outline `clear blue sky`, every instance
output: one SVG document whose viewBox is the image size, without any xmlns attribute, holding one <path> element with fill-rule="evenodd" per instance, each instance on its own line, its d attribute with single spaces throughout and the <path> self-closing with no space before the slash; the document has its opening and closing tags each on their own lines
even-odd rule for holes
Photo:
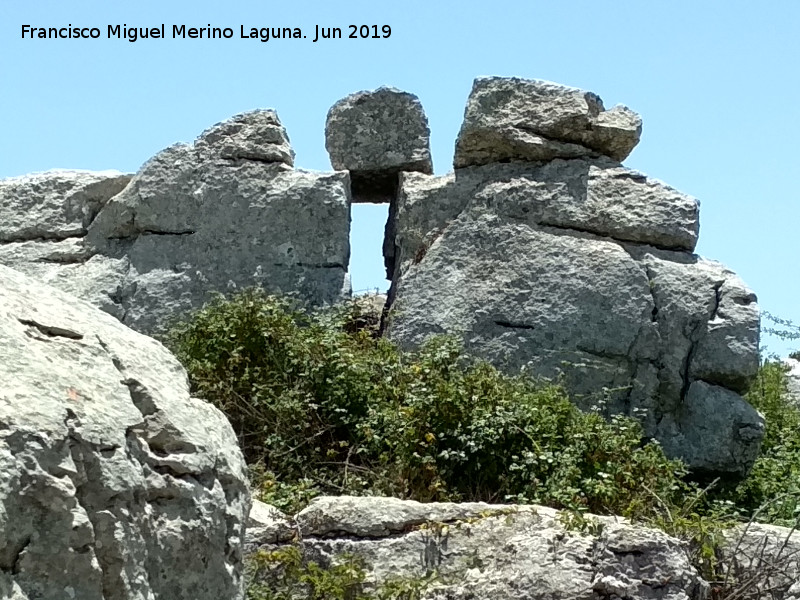
<svg viewBox="0 0 800 600">
<path fill-rule="evenodd" d="M 123 3 L 104 0 L 4 0 L 0 2 L 0 178 L 58 167 L 134 171 L 157 151 L 177 141 L 190 141 L 207 127 L 238 112 L 260 107 L 276 108 L 291 137 L 299 167 L 322 170 L 331 168 L 324 147 L 324 122 L 329 106 L 351 92 L 389 84 L 419 95 L 432 128 L 432 150 L 437 174 L 450 170 L 454 143 L 473 78 L 480 75 L 508 75 L 551 80 L 599 93 L 607 106 L 624 102 L 644 118 L 642 142 L 625 163 L 701 199 L 700 254 L 726 263 L 756 291 L 763 309 L 800 322 L 798 262 L 800 255 L 800 201 L 797 180 L 800 170 L 800 1 L 784 0 L 761 3 L 737 1 L 515 1 L 499 2 L 415 0 L 388 1 L 144 0 Z M 385 287 L 380 249 L 385 209 L 355 206 L 352 267 L 354 289 Z M 239 27 L 291 26 L 312 33 L 316 25 L 345 27 L 350 24 L 391 25 L 391 38 L 378 40 L 272 40 L 266 43 L 238 38 Z M 105 39 L 106 25 L 124 23 L 130 26 L 230 26 L 236 33 L 232 40 L 144 40 L 135 42 Z M 103 40 L 20 40 L 22 26 L 98 26 L 103 32 Z M 768 348 L 779 353 L 800 346 L 766 338 Z"/>
</svg>

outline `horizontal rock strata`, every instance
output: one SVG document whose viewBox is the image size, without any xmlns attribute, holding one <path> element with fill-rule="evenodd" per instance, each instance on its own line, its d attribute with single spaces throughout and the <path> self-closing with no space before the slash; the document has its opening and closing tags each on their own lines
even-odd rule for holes
<svg viewBox="0 0 800 600">
<path fill-rule="evenodd" d="M 483 77 L 475 80 L 466 108 L 464 121 L 457 140 L 454 164 L 456 168 L 513 160 L 533 161 L 571 158 L 607 156 L 618 161 L 624 160 L 638 143 L 642 126 L 641 117 L 626 107 L 620 105 L 606 111 L 601 99 L 593 93 L 544 81 L 497 77 Z"/>
<path fill-rule="evenodd" d="M 214 291 L 226 293 L 248 286 L 259 286 L 272 293 L 292 295 L 311 305 L 332 304 L 348 293 L 350 198 L 349 180 L 346 173 L 326 174 L 292 170 L 293 152 L 274 111 L 264 110 L 239 115 L 204 132 L 193 145 L 178 145 L 168 148 L 146 163 L 127 185 L 107 186 L 103 202 L 88 203 L 82 229 L 61 215 L 73 213 L 74 195 L 51 193 L 53 232 L 71 227 L 81 238 L 6 234 L 7 244 L 0 244 L 0 261 L 87 299 L 142 333 L 162 333 L 172 322 L 206 302 Z M 15 213 L 28 197 L 36 197 L 38 188 L 8 180 L 0 183 L 0 190 L 9 189 L 0 210 Z M 44 173 L 41 179 L 57 190 L 51 175 Z"/>
<path fill-rule="evenodd" d="M 597 123 L 603 114 L 600 100 L 591 93 L 540 82 L 499 78 L 477 79 L 469 100 L 456 154 L 456 172 L 443 176 L 402 173 L 394 210 L 395 219 L 383 252 L 393 280 L 385 332 L 391 339 L 411 349 L 435 334 L 451 334 L 463 339 L 466 349 L 511 372 L 523 368 L 534 375 L 563 380 L 579 407 L 641 418 L 647 435 L 658 439 L 670 455 L 683 458 L 694 470 L 721 475 L 743 476 L 756 458 L 763 433 L 763 419 L 740 397 L 758 369 L 759 314 L 755 296 L 731 270 L 692 254 L 699 234 L 699 206 L 697 200 L 615 162 L 638 141 L 639 120 L 631 118 L 612 143 Z M 576 153 L 538 153 L 538 143 L 516 154 L 504 151 L 519 132 L 536 132 L 544 143 L 570 143 Z"/>
</svg>

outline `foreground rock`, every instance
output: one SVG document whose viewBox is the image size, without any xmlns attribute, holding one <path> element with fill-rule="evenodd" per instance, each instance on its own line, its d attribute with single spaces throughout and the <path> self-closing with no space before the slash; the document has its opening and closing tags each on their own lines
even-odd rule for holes
<svg viewBox="0 0 800 600">
<path fill-rule="evenodd" d="M 88 204 L 85 221 L 73 225 L 75 210 L 52 211 L 36 218 L 55 231 L 74 231 L 76 236 L 60 240 L 22 240 L 0 246 L 0 261 L 88 300 L 140 332 L 161 333 L 174 321 L 205 303 L 213 292 L 227 293 L 243 287 L 259 286 L 270 292 L 291 295 L 311 305 L 331 304 L 348 294 L 350 189 L 347 173 L 323 174 L 292 170 L 293 152 L 274 111 L 264 110 L 241 114 L 204 132 L 193 145 L 178 145 L 168 148 L 146 163 L 126 187 L 104 188 L 117 196 Z M 44 175 L 54 205 L 72 206 L 76 202 Z M 24 180 L 15 185 L 34 200 L 41 195 L 42 185 L 27 184 Z M 20 211 L 22 202 L 0 204 L 0 217 Z"/>
<path fill-rule="evenodd" d="M 756 523 L 752 523 L 734 528 L 726 532 L 720 553 L 720 568 L 724 585 L 735 590 L 736 594 L 728 597 L 779 600 L 800 600 L 800 533 L 794 529 Z"/>
<path fill-rule="evenodd" d="M 476 78 L 468 101 L 463 124 L 457 140 L 454 164 L 456 168 L 499 162 L 516 161 L 546 161 L 551 159 L 607 156 L 620 162 L 628 156 L 639 141 L 642 124 L 640 117 L 628 108 L 620 105 L 606 111 L 601 99 L 593 93 L 544 81 L 497 77 Z"/>
<path fill-rule="evenodd" d="M 579 407 L 640 418 L 648 435 L 659 440 L 669 455 L 684 459 L 693 469 L 714 475 L 741 477 L 757 458 L 763 433 L 763 419 L 741 396 L 758 370 L 759 314 L 755 296 L 730 269 L 692 254 L 700 233 L 698 201 L 600 154 L 621 158 L 622 139 L 632 149 L 635 137 L 625 128 L 610 138 L 598 133 L 601 106 L 595 95 L 540 82 L 493 78 L 477 80 L 469 101 L 457 151 L 456 165 L 483 163 L 439 177 L 407 172 L 401 175 L 393 226 L 384 248 L 393 280 L 384 330 L 391 339 L 411 349 L 435 334 L 451 334 L 463 339 L 466 349 L 511 372 L 525 368 L 530 374 L 563 381 Z M 544 144 L 567 139 L 577 158 L 546 160 L 571 153 L 537 153 L 540 145 L 510 144 L 519 131 L 526 136 L 535 130 Z M 526 150 L 516 155 L 504 151 L 511 147 Z"/>
<path fill-rule="evenodd" d="M 390 202 L 395 193 L 398 173 L 404 171 L 416 171 L 429 174 L 433 172 L 429 143 L 430 132 L 424 111 L 417 97 L 394 88 L 383 87 L 376 90 L 355 93 L 337 102 L 329 111 L 326 123 L 326 145 L 334 170 L 350 170 L 354 202 Z"/>
<path fill-rule="evenodd" d="M 709 586 L 688 562 L 686 548 L 678 541 L 657 530 L 646 529 L 614 518 L 590 517 L 586 533 L 566 530 L 557 510 L 536 506 L 515 507 L 481 504 L 424 504 L 387 498 L 318 498 L 292 520 L 272 513 L 261 521 L 260 537 L 249 537 L 249 551 L 277 549 L 296 542 L 307 559 L 327 567 L 349 553 L 363 559 L 367 576 L 365 590 L 374 590 L 393 580 L 420 581 L 431 578 L 421 595 L 423 600 L 485 598 L 494 600 L 600 598 L 699 600 L 707 598 Z M 293 542 L 288 531 L 299 532 L 299 541 Z"/>
<path fill-rule="evenodd" d="M 232 429 L 222 413 L 204 401 L 190 397 L 185 371 L 158 342 L 131 331 L 108 314 L 0 265 L 0 376 L 4 383 L 0 398 L 0 597 L 16 600 L 213 600 L 242 598 L 241 575 L 244 525 L 250 506 L 244 462 Z"/>
</svg>

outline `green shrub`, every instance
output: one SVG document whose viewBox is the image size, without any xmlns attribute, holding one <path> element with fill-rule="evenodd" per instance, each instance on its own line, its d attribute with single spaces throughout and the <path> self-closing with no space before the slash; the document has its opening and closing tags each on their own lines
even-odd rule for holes
<svg viewBox="0 0 800 600">
<path fill-rule="evenodd" d="M 258 482 L 262 499 L 291 513 L 317 494 L 378 494 L 423 500 L 533 502 L 578 510 L 634 516 L 651 513 L 657 501 L 678 502 L 688 491 L 681 462 L 667 460 L 657 443 L 642 444 L 640 425 L 631 419 L 616 418 L 608 422 L 596 414 L 577 411 L 559 386 L 506 375 L 484 362 L 465 357 L 455 340 L 435 338 L 416 352 L 404 352 L 354 325 L 360 317 L 356 303 L 307 315 L 287 302 L 250 289 L 230 300 L 219 298 L 171 333 L 169 343 L 189 372 L 193 393 L 212 401 L 228 415 Z"/>
<path fill-rule="evenodd" d="M 759 509 L 759 521 L 793 526 L 800 514 L 800 409 L 787 399 L 787 367 L 781 361 L 766 361 L 762 366 L 755 381 L 745 398 L 764 415 L 766 428 L 760 456 L 756 461 L 748 477 L 727 497 L 743 515 L 749 516 Z"/>
<path fill-rule="evenodd" d="M 260 550 L 250 557 L 246 564 L 246 578 L 248 582 L 246 593 L 246 600 L 294 600 L 301 597 L 310 600 L 370 600 L 375 597 L 365 595 L 360 592 L 365 576 L 363 561 L 352 555 L 338 556 L 336 562 L 323 568 L 315 561 L 305 561 L 301 550 L 296 546 L 291 545 L 272 551 Z"/>
</svg>

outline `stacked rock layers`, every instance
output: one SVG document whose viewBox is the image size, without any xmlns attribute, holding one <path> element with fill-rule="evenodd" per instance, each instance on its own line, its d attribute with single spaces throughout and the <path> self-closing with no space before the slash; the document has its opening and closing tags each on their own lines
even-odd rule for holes
<svg viewBox="0 0 800 600">
<path fill-rule="evenodd" d="M 349 260 L 350 188 L 347 173 L 315 173 L 292 169 L 294 153 L 274 110 L 260 110 L 239 115 L 206 131 L 191 145 L 179 144 L 166 149 L 145 164 L 133 178 L 115 173 L 54 172 L 0 181 L 0 213 L 17 216 L 0 235 L 0 261 L 86 299 L 140 332 L 161 334 L 172 321 L 203 305 L 214 291 L 226 292 L 257 285 L 273 293 L 293 295 L 313 305 L 335 302 L 349 294 L 348 264 Z M 35 213 L 35 227 L 20 219 L 30 204 L 40 206 L 43 198 L 46 206 Z"/>
<path fill-rule="evenodd" d="M 670 455 L 684 458 L 695 470 L 741 476 L 755 460 L 763 432 L 762 418 L 740 396 L 757 370 L 759 317 L 755 296 L 728 268 L 693 254 L 699 231 L 698 201 L 620 164 L 640 140 L 641 118 L 625 106 L 606 110 L 598 95 L 550 83 L 512 78 L 480 78 L 474 84 L 456 146 L 453 174 L 432 176 L 427 117 L 415 96 L 390 88 L 350 95 L 330 108 L 325 139 L 336 173 L 313 173 L 293 169 L 293 152 L 274 110 L 241 114 L 204 132 L 194 144 L 169 147 L 144 165 L 133 178 L 117 173 L 55 172 L 0 181 L 0 262 L 80 296 L 143 333 L 159 333 L 188 310 L 202 306 L 212 292 L 257 285 L 270 292 L 295 295 L 310 305 L 330 304 L 348 294 L 350 202 L 390 202 L 383 257 L 392 282 L 383 333 L 405 347 L 415 347 L 435 333 L 460 336 L 468 350 L 511 372 L 523 368 L 535 375 L 562 379 L 580 407 L 637 416 Z"/>
<path fill-rule="evenodd" d="M 546 82 L 508 78 L 479 78 L 473 86 L 456 146 L 453 174 L 433 177 L 422 169 L 403 169 L 391 204 L 384 254 L 392 284 L 384 333 L 405 347 L 416 347 L 434 334 L 459 336 L 468 350 L 505 369 L 562 379 L 581 408 L 638 417 L 670 455 L 682 457 L 696 470 L 717 474 L 742 475 L 756 458 L 763 433 L 763 419 L 740 396 L 758 369 L 759 316 L 755 295 L 726 267 L 693 254 L 699 234 L 699 202 L 662 183 L 621 165 L 640 139 L 641 118 L 622 105 L 606 110 L 597 94 Z M 327 139 L 348 139 L 353 153 L 376 134 L 329 118 Z M 419 129 L 407 130 L 401 120 L 383 138 L 400 140 L 394 148 L 417 148 L 427 144 Z M 357 167 L 377 174 L 400 161 L 375 151 Z M 377 104 L 395 105 L 385 90 L 362 110 L 387 114 Z M 347 161 L 332 154 L 333 165 L 346 166 Z M 426 122 L 421 113 L 413 120 Z M 347 98 L 339 104 L 354 106 Z M 410 151 L 404 162 L 412 164 Z"/>
</svg>

